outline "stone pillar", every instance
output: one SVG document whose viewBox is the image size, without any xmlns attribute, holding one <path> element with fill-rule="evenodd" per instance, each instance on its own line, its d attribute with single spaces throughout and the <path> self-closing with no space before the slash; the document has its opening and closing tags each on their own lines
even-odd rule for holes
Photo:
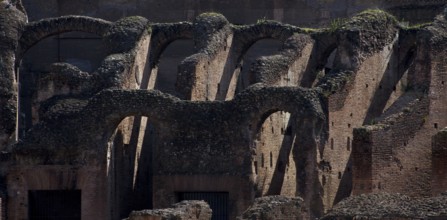
<svg viewBox="0 0 447 220">
<path fill-rule="evenodd" d="M 15 53 L 18 47 L 18 40 L 25 25 L 27 20 L 26 16 L 23 12 L 16 8 L 16 4 L 21 5 L 20 1 L 12 3 L 8 1 L 1 1 L 0 4 L 0 61 L 0 149 L 3 149 L 11 140 L 16 129 L 17 99 L 17 83 L 15 75 Z"/>
</svg>

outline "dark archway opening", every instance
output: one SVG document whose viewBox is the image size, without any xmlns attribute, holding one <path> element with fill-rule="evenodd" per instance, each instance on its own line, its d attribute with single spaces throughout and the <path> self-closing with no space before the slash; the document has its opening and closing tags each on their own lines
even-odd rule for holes
<svg viewBox="0 0 447 220">
<path fill-rule="evenodd" d="M 82 71 L 91 73 L 99 67 L 106 54 L 106 49 L 100 36 L 93 34 L 81 32 L 69 32 L 55 35 L 45 38 L 29 49 L 23 57 L 20 63 L 19 76 L 18 83 L 19 81 L 19 137 L 23 137 L 26 131 L 34 125 L 38 121 L 36 105 L 35 101 L 36 91 L 38 87 L 39 80 L 47 76 L 51 71 L 51 64 L 59 62 L 68 63 L 77 67 Z M 89 51 L 87 54 L 85 51 Z"/>
<path fill-rule="evenodd" d="M 161 54 L 159 58 L 158 63 L 156 69 L 156 74 L 155 78 L 151 76 L 151 80 L 155 81 L 153 88 L 172 95 L 178 96 L 175 86 L 177 79 L 178 67 L 181 62 L 187 57 L 194 53 L 194 43 L 192 39 L 179 39 L 171 42 Z"/>
</svg>

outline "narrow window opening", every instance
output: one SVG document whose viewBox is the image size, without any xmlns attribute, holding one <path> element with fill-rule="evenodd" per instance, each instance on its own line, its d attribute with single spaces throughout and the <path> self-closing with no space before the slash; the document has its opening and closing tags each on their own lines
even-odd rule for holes
<svg viewBox="0 0 447 220">
<path fill-rule="evenodd" d="M 264 165 L 264 155 L 262 152 L 261 157 L 261 166 L 263 169 Z"/>
<path fill-rule="evenodd" d="M 366 84 L 366 88 L 370 87 L 368 86 L 370 85 Z"/>
<path fill-rule="evenodd" d="M 342 177 L 342 173 L 340 172 L 338 172 L 338 179 L 341 179 Z"/>
<path fill-rule="evenodd" d="M 330 146 L 333 151 L 334 148 L 334 140 L 332 137 L 330 141 Z"/>
<path fill-rule="evenodd" d="M 273 156 L 271 151 L 270 153 L 270 167 L 274 166 L 273 165 Z"/>
<path fill-rule="evenodd" d="M 437 129 L 438 127 L 438 123 L 434 123 L 434 128 Z"/>
<path fill-rule="evenodd" d="M 348 123 L 348 128 L 352 127 L 350 126 L 352 125 Z"/>
<path fill-rule="evenodd" d="M 347 150 L 350 151 L 351 147 L 351 141 L 350 137 L 347 137 Z"/>
</svg>

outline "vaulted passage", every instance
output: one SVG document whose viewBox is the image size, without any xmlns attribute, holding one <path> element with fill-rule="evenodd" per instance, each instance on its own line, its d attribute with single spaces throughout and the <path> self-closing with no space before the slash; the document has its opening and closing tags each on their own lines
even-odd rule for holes
<svg viewBox="0 0 447 220">
<path fill-rule="evenodd" d="M 81 190 L 28 190 L 29 210 L 29 220 L 58 220 L 62 219 L 67 220 L 81 220 Z"/>
</svg>

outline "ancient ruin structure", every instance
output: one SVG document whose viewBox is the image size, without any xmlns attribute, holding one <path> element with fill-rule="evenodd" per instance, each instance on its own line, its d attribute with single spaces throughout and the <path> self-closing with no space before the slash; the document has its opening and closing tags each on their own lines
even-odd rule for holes
<svg viewBox="0 0 447 220">
<path fill-rule="evenodd" d="M 444 217 L 447 205 L 443 193 L 447 188 L 446 144 L 447 108 L 446 80 L 447 14 L 442 7 L 447 1 L 356 1 L 341 15 L 348 15 L 375 4 L 388 11 L 369 9 L 347 19 L 335 19 L 340 13 L 316 0 L 320 5 L 301 3 L 325 15 L 308 21 L 311 26 L 328 25 L 322 28 L 306 28 L 267 19 L 271 17 L 286 22 L 298 15 L 282 1 L 276 1 L 272 11 L 251 24 L 234 24 L 221 14 L 213 12 L 196 14 L 197 10 L 183 8 L 186 21 L 159 24 L 140 15 L 106 20 L 87 16 L 93 3 L 97 13 L 113 12 L 128 4 L 121 1 L 94 1 L 76 8 L 84 15 L 65 15 L 64 11 L 69 11 L 70 1 L 49 1 L 38 6 L 26 1 L 2 0 L 0 4 L 0 215 L 8 219 L 33 219 L 37 216 L 78 219 L 162 218 L 153 214 L 179 214 L 179 219 L 209 218 L 209 211 L 202 203 L 184 202 L 172 209 L 164 209 L 184 200 L 206 200 L 213 211 L 213 219 L 245 219 L 244 211 L 255 203 L 245 214 L 257 216 L 252 210 L 276 201 L 272 214 L 306 219 L 331 218 L 377 217 L 377 212 L 357 211 L 358 200 L 372 205 L 380 201 L 400 201 L 402 205 L 415 198 L 417 213 L 390 209 L 390 218 L 407 218 Z M 44 9 L 51 15 L 37 21 L 38 11 Z M 286 199 L 257 198 L 272 195 L 302 198 Z M 165 3 L 157 3 L 145 2 L 155 8 L 163 8 Z M 139 7 L 126 10 L 138 15 Z M 162 209 L 154 211 L 130 212 L 144 209 Z M 350 1 L 327 1 L 329 5 Z M 326 212 L 345 198 L 332 212 Z M 282 204 L 295 204 L 298 210 Z M 434 204 L 432 208 L 417 204 Z M 144 8 L 144 1 L 136 1 Z M 232 14 L 230 20 L 239 19 Z"/>
</svg>

